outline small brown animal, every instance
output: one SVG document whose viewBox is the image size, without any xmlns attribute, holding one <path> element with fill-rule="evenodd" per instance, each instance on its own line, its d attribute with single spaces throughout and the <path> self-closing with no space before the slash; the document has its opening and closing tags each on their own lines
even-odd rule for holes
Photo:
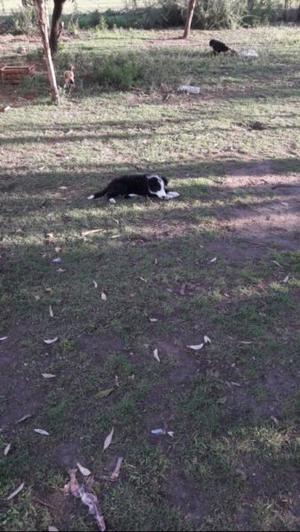
<svg viewBox="0 0 300 532">
<path fill-rule="evenodd" d="M 75 84 L 75 77 L 74 70 L 75 70 L 73 65 L 70 65 L 70 69 L 65 71 L 64 74 L 64 89 L 67 90 L 67 88 L 70 92 L 72 86 L 76 85 Z"/>
</svg>

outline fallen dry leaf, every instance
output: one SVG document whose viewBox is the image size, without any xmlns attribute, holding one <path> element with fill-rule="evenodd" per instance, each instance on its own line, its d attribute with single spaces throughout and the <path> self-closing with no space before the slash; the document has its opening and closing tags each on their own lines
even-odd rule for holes
<svg viewBox="0 0 300 532">
<path fill-rule="evenodd" d="M 52 305 L 49 305 L 49 314 L 51 318 L 54 318 L 54 315 Z"/>
<path fill-rule="evenodd" d="M 112 481 L 116 481 L 118 479 L 123 460 L 123 457 L 118 457 L 116 465 L 112 473 L 110 478 Z"/>
<path fill-rule="evenodd" d="M 206 344 L 208 344 L 206 343 L 211 344 L 211 339 L 206 335 L 204 335 L 204 343 Z"/>
<path fill-rule="evenodd" d="M 166 430 L 161 428 L 157 428 L 159 429 L 153 429 L 151 430 L 151 434 L 156 435 L 164 435 L 166 434 Z"/>
<path fill-rule="evenodd" d="M 54 526 L 49 526 L 48 528 L 48 532 L 59 532 L 57 528 Z"/>
<path fill-rule="evenodd" d="M 57 257 L 53 259 L 52 260 L 51 262 L 55 264 L 58 264 L 62 262 L 62 259 L 59 257 Z"/>
<path fill-rule="evenodd" d="M 105 398 L 106 397 L 110 395 L 114 390 L 114 388 L 108 388 L 110 389 L 100 390 L 100 391 L 96 393 L 95 397 L 99 399 Z"/>
<path fill-rule="evenodd" d="M 51 379 L 56 377 L 56 375 L 48 373 L 42 373 L 43 378 L 47 379 Z"/>
<path fill-rule="evenodd" d="M 208 262 L 212 263 L 216 262 L 217 258 L 218 257 L 215 257 L 213 258 Z"/>
<path fill-rule="evenodd" d="M 79 484 L 77 480 L 76 475 L 77 469 L 71 469 L 68 471 L 70 478 L 70 479 L 68 483 L 64 486 L 64 495 L 72 494 L 75 497 L 79 497 Z"/>
<path fill-rule="evenodd" d="M 276 417 L 272 415 L 271 418 L 276 425 L 279 425 L 279 421 Z"/>
<path fill-rule="evenodd" d="M 289 281 L 289 275 L 287 275 L 283 280 L 283 281 L 281 282 L 286 283 Z"/>
<path fill-rule="evenodd" d="M 37 428 L 38 429 L 33 429 L 34 431 L 35 432 L 41 435 L 49 436 L 49 434 L 46 430 Z"/>
<path fill-rule="evenodd" d="M 153 429 L 151 430 L 151 434 L 159 436 L 160 435 L 168 435 L 173 438 L 174 436 L 174 432 L 172 431 L 168 431 L 165 429 L 159 428 L 157 429 Z"/>
<path fill-rule="evenodd" d="M 32 417 L 32 414 L 27 414 L 23 416 L 18 420 L 17 419 L 16 423 L 20 423 L 26 420 L 31 417 Z"/>
<path fill-rule="evenodd" d="M 82 232 L 82 236 L 85 236 L 93 234 L 100 232 L 104 231 L 103 230 L 102 228 L 98 228 L 100 229 L 96 229 L 84 231 Z"/>
<path fill-rule="evenodd" d="M 154 358 L 159 362 L 160 362 L 160 358 L 158 354 L 158 349 L 156 349 L 158 348 L 154 349 L 153 354 Z"/>
<path fill-rule="evenodd" d="M 201 350 L 204 346 L 204 343 L 200 343 L 202 344 L 191 345 L 187 345 L 187 347 L 195 351 Z"/>
<path fill-rule="evenodd" d="M 52 339 L 45 339 L 43 340 L 45 344 L 50 345 L 56 343 L 58 341 L 58 337 L 56 337 Z"/>
<path fill-rule="evenodd" d="M 14 498 L 16 495 L 20 493 L 20 492 L 24 487 L 25 483 L 24 482 L 20 484 L 18 488 L 11 493 L 7 498 L 6 500 L 10 500 Z"/>
<path fill-rule="evenodd" d="M 183 283 L 180 289 L 180 295 L 184 296 L 185 295 L 186 285 L 187 287 L 186 283 Z"/>
<path fill-rule="evenodd" d="M 158 322 L 158 319 L 156 318 L 149 318 L 149 321 L 153 323 L 156 322 Z"/>
<path fill-rule="evenodd" d="M 89 507 L 89 513 L 95 517 L 96 521 L 101 532 L 105 532 L 106 528 L 105 521 L 99 506 L 97 497 L 92 493 L 89 490 L 92 485 L 92 481 L 90 482 L 91 477 L 87 478 L 86 484 L 79 485 L 76 476 L 77 469 L 71 469 L 68 471 L 70 478 L 69 482 L 64 486 L 64 493 L 66 496 L 70 494 L 75 497 L 81 499 L 82 503 Z"/>
<path fill-rule="evenodd" d="M 87 491 L 86 490 L 84 486 L 80 486 L 79 491 L 79 493 L 82 503 L 89 507 L 89 513 L 94 516 L 97 523 L 101 532 L 105 532 L 106 530 L 106 526 L 105 522 L 104 517 L 98 505 L 98 501 L 97 497 L 93 494 Z"/>
<path fill-rule="evenodd" d="M 98 285 L 96 281 L 94 279 L 93 281 L 94 287 L 97 288 L 98 288 Z"/>
<path fill-rule="evenodd" d="M 109 447 L 112 441 L 113 436 L 114 432 L 114 428 L 113 427 L 111 431 L 105 439 L 103 447 L 104 452 L 108 447 Z"/>
<path fill-rule="evenodd" d="M 91 471 L 83 466 L 79 463 L 77 461 L 77 464 L 76 464 L 80 472 L 83 476 L 89 476 L 91 475 Z"/>
<path fill-rule="evenodd" d="M 46 238 L 49 242 L 53 241 L 57 240 L 56 239 L 53 233 L 49 232 L 51 233 L 48 233 L 46 234 Z"/>
<path fill-rule="evenodd" d="M 105 301 L 107 300 L 107 296 L 105 292 L 102 291 L 101 294 L 101 298 L 104 302 Z"/>
<path fill-rule="evenodd" d="M 11 448 L 11 445 L 13 444 L 9 443 L 8 446 L 7 444 L 4 450 L 4 456 L 7 456 Z"/>
<path fill-rule="evenodd" d="M 5 336 L 4 337 L 0 337 L 0 341 L 4 341 L 9 337 Z"/>
</svg>

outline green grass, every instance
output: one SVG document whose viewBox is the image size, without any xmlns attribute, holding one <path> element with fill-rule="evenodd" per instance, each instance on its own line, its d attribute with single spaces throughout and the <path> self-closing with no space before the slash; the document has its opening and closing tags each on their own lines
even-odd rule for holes
<svg viewBox="0 0 300 532">
<path fill-rule="evenodd" d="M 75 9 L 81 12 L 93 11 L 97 9 L 100 11 L 105 11 L 109 9 L 116 10 L 123 9 L 126 5 L 126 0 L 76 0 L 76 4 L 74 4 L 69 0 L 66 4 L 64 12 L 69 13 Z M 22 7 L 22 3 L 21 0 L 0 0 L 0 13 L 8 13 L 12 11 L 16 11 Z M 139 4 L 144 5 L 144 1 L 140 1 Z"/>
<path fill-rule="evenodd" d="M 299 75 L 296 64 L 300 41 L 297 29 L 285 28 L 214 32 L 240 49 L 254 43 L 261 56 L 253 63 L 233 57 L 212 59 L 207 53 L 207 41 L 213 32 L 195 32 L 187 45 L 173 39 L 181 32 L 118 32 L 90 33 L 64 45 L 57 60 L 59 77 L 70 60 L 74 60 L 78 88 L 70 97 L 64 96 L 59 108 L 49 105 L 47 89 L 41 78 L 12 90 L 2 87 L 3 103 L 13 107 L 1 115 L 0 160 L 0 337 L 9 336 L 0 346 L 0 527 L 5 530 L 46 530 L 52 525 L 61 530 L 95 530 L 94 522 L 80 502 L 62 495 L 68 468 L 78 461 L 95 473 L 95 488 L 110 530 L 297 530 L 297 515 L 299 394 L 296 382 L 299 369 L 299 230 L 296 225 L 299 176 Z M 86 197 L 120 173 L 155 170 L 170 178 L 171 188 L 182 194 L 175 202 L 119 201 L 115 205 L 87 202 Z M 125 80 L 128 52 L 139 74 L 129 85 L 130 91 L 118 90 L 112 72 Z M 184 81 L 201 85 L 200 97 L 177 94 L 176 87 Z M 114 485 L 101 478 L 112 472 L 117 456 L 125 457 L 119 480 Z M 196 354 L 185 346 L 201 342 L 205 333 L 213 342 Z M 151 429 L 161 427 L 174 431 L 174 438 L 150 436 Z M 23 481 L 25 490 L 9 503 L 5 497 Z M 103 440 L 114 426 L 113 444 L 103 453 Z M 20 43 L 6 43 L 5 53 L 14 55 Z M 42 339 L 58 336 L 59 342 L 47 347 Z M 248 126 L 257 119 L 266 127 L 257 131 Z M 35 433 L 33 428 L 47 429 L 49 438 Z M 10 441 L 13 447 L 6 458 L 1 452 Z M 33 416 L 23 423 L 15 424 L 25 413 Z M 55 379 L 44 380 L 41 373 L 54 373 Z M 161 362 L 154 360 L 153 349 L 158 348 Z M 101 399 L 101 391 L 113 388 L 112 393 Z M 61 264 L 51 263 L 54 257 L 61 257 Z M 164 83 L 170 96 L 164 100 Z M 48 315 L 51 304 L 55 317 Z"/>
</svg>

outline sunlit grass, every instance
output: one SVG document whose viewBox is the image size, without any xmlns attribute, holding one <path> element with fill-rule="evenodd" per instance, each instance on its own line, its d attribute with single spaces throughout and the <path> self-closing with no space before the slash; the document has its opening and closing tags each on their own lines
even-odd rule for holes
<svg viewBox="0 0 300 532">
<path fill-rule="evenodd" d="M 261 55 L 256 63 L 226 58 L 213 60 L 206 54 L 210 32 L 194 32 L 188 45 L 162 39 L 177 37 L 180 32 L 119 32 L 88 35 L 63 46 L 59 70 L 75 54 L 78 60 L 78 77 L 84 84 L 57 108 L 46 105 L 45 85 L 19 86 L 17 96 L 33 91 L 34 100 L 1 114 L 0 150 L 1 164 L 0 189 L 0 335 L 10 339 L 0 344 L 0 362 L 4 361 L 0 409 L 5 421 L 0 441 L 0 449 L 12 441 L 12 453 L 0 459 L 0 491 L 3 498 L 24 480 L 25 492 L 11 503 L 4 502 L 0 522 L 6 530 L 48 529 L 49 524 L 59 529 L 90 530 L 95 526 L 82 507 L 63 498 L 62 491 L 68 467 L 64 461 L 70 449 L 97 477 L 96 489 L 111 530 L 141 530 L 262 529 L 295 529 L 297 391 L 299 290 L 299 253 L 278 239 L 270 243 L 267 215 L 277 221 L 277 209 L 285 203 L 287 216 L 281 229 L 288 241 L 292 233 L 288 222 L 294 221 L 298 167 L 297 138 L 299 125 L 296 64 L 299 38 L 296 28 L 261 28 L 215 33 L 238 47 L 254 45 Z M 101 189 L 115 175 L 156 170 L 170 179 L 170 189 L 181 193 L 177 201 L 119 200 L 113 207 L 104 200 L 89 202 L 86 196 Z M 85 85 L 84 68 L 112 52 L 118 62 L 129 48 L 148 69 L 138 88 L 122 92 Z M 112 485 L 102 481 L 117 456 L 125 456 L 119 482 Z M 195 98 L 177 94 L 176 87 L 183 80 L 201 85 L 201 95 Z M 174 438 L 152 439 L 151 429 L 161 427 L 174 431 Z M 101 452 L 104 436 L 115 426 L 114 442 L 106 454 Z M 49 430 L 51 437 L 42 440 L 32 431 L 36 425 Z M 212 341 L 196 353 L 186 346 L 201 343 L 207 334 Z M 33 418 L 20 425 L 14 423 L 27 409 L 32 410 Z M 170 98 L 164 102 L 160 82 L 170 81 Z M 294 186 L 292 195 L 283 188 L 271 189 L 273 184 L 285 182 Z M 98 391 L 113 387 L 113 393 L 105 399 L 97 398 Z M 266 129 L 251 131 L 250 122 L 261 121 Z M 49 348 L 42 339 L 59 336 L 59 341 Z M 51 382 L 44 381 L 42 371 L 57 375 Z M 153 357 L 154 348 L 159 350 L 160 364 Z M 61 264 L 52 263 L 54 257 L 61 257 Z M 251 234 L 254 221 L 259 230 Z M 35 501 L 41 498 L 49 507 Z M 103 290 L 108 300 L 100 299 Z"/>
</svg>

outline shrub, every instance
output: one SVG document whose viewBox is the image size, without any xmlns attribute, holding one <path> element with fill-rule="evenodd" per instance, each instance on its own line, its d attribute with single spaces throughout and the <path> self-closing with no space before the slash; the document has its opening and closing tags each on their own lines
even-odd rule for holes
<svg viewBox="0 0 300 532">
<path fill-rule="evenodd" d="M 11 32 L 15 34 L 24 34 L 31 35 L 37 32 L 37 28 L 35 10 L 33 7 L 26 7 L 17 11 L 13 11 L 11 17 Z"/>
</svg>

